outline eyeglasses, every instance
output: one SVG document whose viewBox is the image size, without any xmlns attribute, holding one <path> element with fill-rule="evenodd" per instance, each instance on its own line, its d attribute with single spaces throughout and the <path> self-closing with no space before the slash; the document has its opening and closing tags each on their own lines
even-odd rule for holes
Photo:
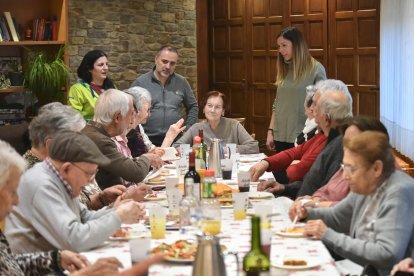
<svg viewBox="0 0 414 276">
<path fill-rule="evenodd" d="M 345 164 L 344 165 L 342 162 L 341 167 L 343 170 L 345 174 L 351 175 L 356 174 L 354 173 L 362 167 L 357 167 Z"/>
<path fill-rule="evenodd" d="M 93 173 L 91 173 L 82 168 L 74 163 L 71 162 L 71 164 L 78 168 L 79 169 L 83 172 L 89 177 L 88 180 L 89 182 L 93 182 L 93 180 L 94 180 L 97 173 L 98 173 L 98 169 L 95 169 L 97 170 Z"/>
</svg>

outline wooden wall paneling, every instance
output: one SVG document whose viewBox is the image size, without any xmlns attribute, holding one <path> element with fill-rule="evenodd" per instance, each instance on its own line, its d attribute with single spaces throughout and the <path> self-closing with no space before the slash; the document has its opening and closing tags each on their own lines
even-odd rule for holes
<svg viewBox="0 0 414 276">
<path fill-rule="evenodd" d="M 330 48 L 329 63 L 330 77 L 339 79 L 345 82 L 348 86 L 353 98 L 353 109 L 354 115 L 363 114 L 379 118 L 379 7 L 378 1 L 336 0 L 331 0 L 329 3 L 329 40 Z"/>
</svg>

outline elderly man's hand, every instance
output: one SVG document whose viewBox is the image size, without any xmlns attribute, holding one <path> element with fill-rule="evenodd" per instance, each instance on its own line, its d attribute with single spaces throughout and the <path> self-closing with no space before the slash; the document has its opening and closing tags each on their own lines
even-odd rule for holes
<svg viewBox="0 0 414 276">
<path fill-rule="evenodd" d="M 127 188 L 125 186 L 121 185 L 118 184 L 107 188 L 102 191 L 105 202 L 111 203 L 113 202 L 120 196 L 127 191 Z"/>
<path fill-rule="evenodd" d="M 164 163 L 160 157 L 159 155 L 152 153 L 148 153 L 141 155 L 144 156 L 149 160 L 151 167 L 155 168 L 153 169 L 158 169 L 162 167 Z"/>
<path fill-rule="evenodd" d="M 152 191 L 151 187 L 143 183 L 141 183 L 136 186 L 129 187 L 126 192 L 123 196 L 123 199 L 131 199 L 135 201 L 139 202 L 143 201 L 146 195 L 152 193 Z"/>
<path fill-rule="evenodd" d="M 325 223 L 321 220 L 320 219 L 318 220 L 311 220 L 307 222 L 304 229 L 305 229 L 304 234 L 307 236 L 311 237 L 312 239 L 321 240 L 323 236 L 326 232 L 327 231 L 327 227 Z"/>
<path fill-rule="evenodd" d="M 268 169 L 269 165 L 270 164 L 266 161 L 262 160 L 261 161 L 254 165 L 249 169 L 249 171 L 251 175 L 251 180 L 253 181 L 257 181 L 258 178 L 263 175 L 264 172 Z"/>
<path fill-rule="evenodd" d="M 130 200 L 126 199 L 128 200 L 122 200 L 120 204 L 115 207 L 115 210 L 120 219 L 122 223 L 127 224 L 137 223 L 139 219 L 141 219 L 145 214 L 145 207 L 143 204 Z"/>
<path fill-rule="evenodd" d="M 95 263 L 76 272 L 69 275 L 74 276 L 108 276 L 117 275 L 118 271 L 118 269 L 122 268 L 122 264 L 117 258 L 113 257 L 108 257 L 106 258 L 102 258 L 98 259 Z"/>
<path fill-rule="evenodd" d="M 391 276 L 394 276 L 398 271 L 402 272 L 406 272 L 411 274 L 414 275 L 414 260 L 411 258 L 406 258 L 394 266 L 391 272 Z"/>
<path fill-rule="evenodd" d="M 161 157 L 163 154 L 164 156 L 165 150 L 163 148 L 157 147 L 155 147 L 151 149 L 147 152 L 155 154 Z"/>
<path fill-rule="evenodd" d="M 279 183 L 274 180 L 265 180 L 267 181 L 262 181 L 258 184 L 257 189 L 259 191 L 266 191 L 274 194 L 275 195 L 282 194 L 285 189 L 285 185 Z"/>
</svg>

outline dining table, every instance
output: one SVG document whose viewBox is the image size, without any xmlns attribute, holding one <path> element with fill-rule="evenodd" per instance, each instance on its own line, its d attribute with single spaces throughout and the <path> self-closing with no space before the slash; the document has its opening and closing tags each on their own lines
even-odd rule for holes
<svg viewBox="0 0 414 276">
<path fill-rule="evenodd" d="M 251 228 L 250 215 L 254 215 L 254 208 L 255 204 L 267 202 L 271 209 L 271 230 L 270 255 L 271 267 L 269 275 L 332 276 L 341 275 L 330 253 L 321 241 L 302 236 L 282 234 L 292 223 L 288 215 L 288 210 L 292 201 L 284 197 L 277 197 L 255 198 L 250 199 L 246 220 L 234 220 L 232 206 L 221 206 L 221 233 L 217 235 L 223 250 L 227 275 L 243 275 L 242 265 L 243 257 L 249 252 L 251 245 Z M 81 253 L 92 262 L 102 257 L 116 256 L 126 269 L 132 265 L 130 244 L 127 239 L 109 239 L 102 246 L 86 252 Z M 147 275 L 154 276 L 158 275 L 179 276 L 192 275 L 193 266 L 191 262 L 166 261 L 151 266 Z M 163 243 L 171 244 L 178 240 L 197 241 L 196 233 L 182 232 L 177 228 L 173 230 L 166 230 L 165 239 L 150 239 L 150 248 L 154 248 Z M 264 158 L 265 154 L 256 154 L 252 155 L 241 155 L 237 170 L 247 170 L 254 164 Z M 306 265 L 295 267 L 284 265 L 283 261 L 288 256 L 294 256 L 299 259 L 306 259 Z M 226 184 L 232 188 L 237 189 L 237 171 L 233 171 L 231 180 L 224 180 L 218 177 L 217 182 Z M 167 205 L 166 200 L 144 202 L 147 207 L 158 205 Z M 257 182 L 251 182 L 249 196 L 257 193 Z M 261 176 L 260 180 L 274 179 L 272 172 L 266 172 Z M 129 227 L 141 229 L 145 228 L 143 221 Z M 238 260 L 231 254 L 227 252 L 237 252 Z M 174 164 L 170 164 L 166 167 L 173 168 Z M 157 193 L 164 194 L 165 190 Z M 176 173 L 174 169 L 170 169 Z"/>
</svg>

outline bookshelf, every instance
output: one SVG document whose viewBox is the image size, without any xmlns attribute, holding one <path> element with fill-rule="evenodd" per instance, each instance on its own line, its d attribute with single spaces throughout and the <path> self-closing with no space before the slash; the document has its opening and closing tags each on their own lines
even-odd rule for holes
<svg viewBox="0 0 414 276">
<path fill-rule="evenodd" d="M 20 33 L 20 37 L 19 41 L 0 41 L 0 58 L 15 57 L 20 57 L 23 73 L 27 67 L 28 51 L 33 50 L 37 51 L 41 50 L 47 53 L 54 54 L 58 52 L 61 46 L 66 45 L 68 41 L 68 0 L 0 0 L 0 15 L 4 17 L 4 12 L 9 12 L 14 19 L 16 30 Z M 56 40 L 36 40 L 25 40 L 25 31 L 29 26 L 33 33 L 33 23 L 36 18 L 52 19 L 56 16 Z M 14 102 L 10 102 L 7 98 L 12 99 L 17 98 L 20 93 L 25 100 L 24 107 L 26 111 L 26 119 L 33 115 L 30 113 L 34 110 L 26 107 L 26 99 L 27 89 L 22 86 L 12 86 L 0 89 L 0 109 L 5 114 L 8 108 L 11 109 L 15 108 Z M 21 123 L 5 125 L 0 123 L 0 139 L 5 140 L 12 144 L 16 148 L 21 148 L 21 140 L 22 130 L 27 128 L 27 120 Z M 66 64 L 69 62 L 66 54 L 64 59 Z M 19 25 L 21 26 L 19 31 Z"/>
</svg>

